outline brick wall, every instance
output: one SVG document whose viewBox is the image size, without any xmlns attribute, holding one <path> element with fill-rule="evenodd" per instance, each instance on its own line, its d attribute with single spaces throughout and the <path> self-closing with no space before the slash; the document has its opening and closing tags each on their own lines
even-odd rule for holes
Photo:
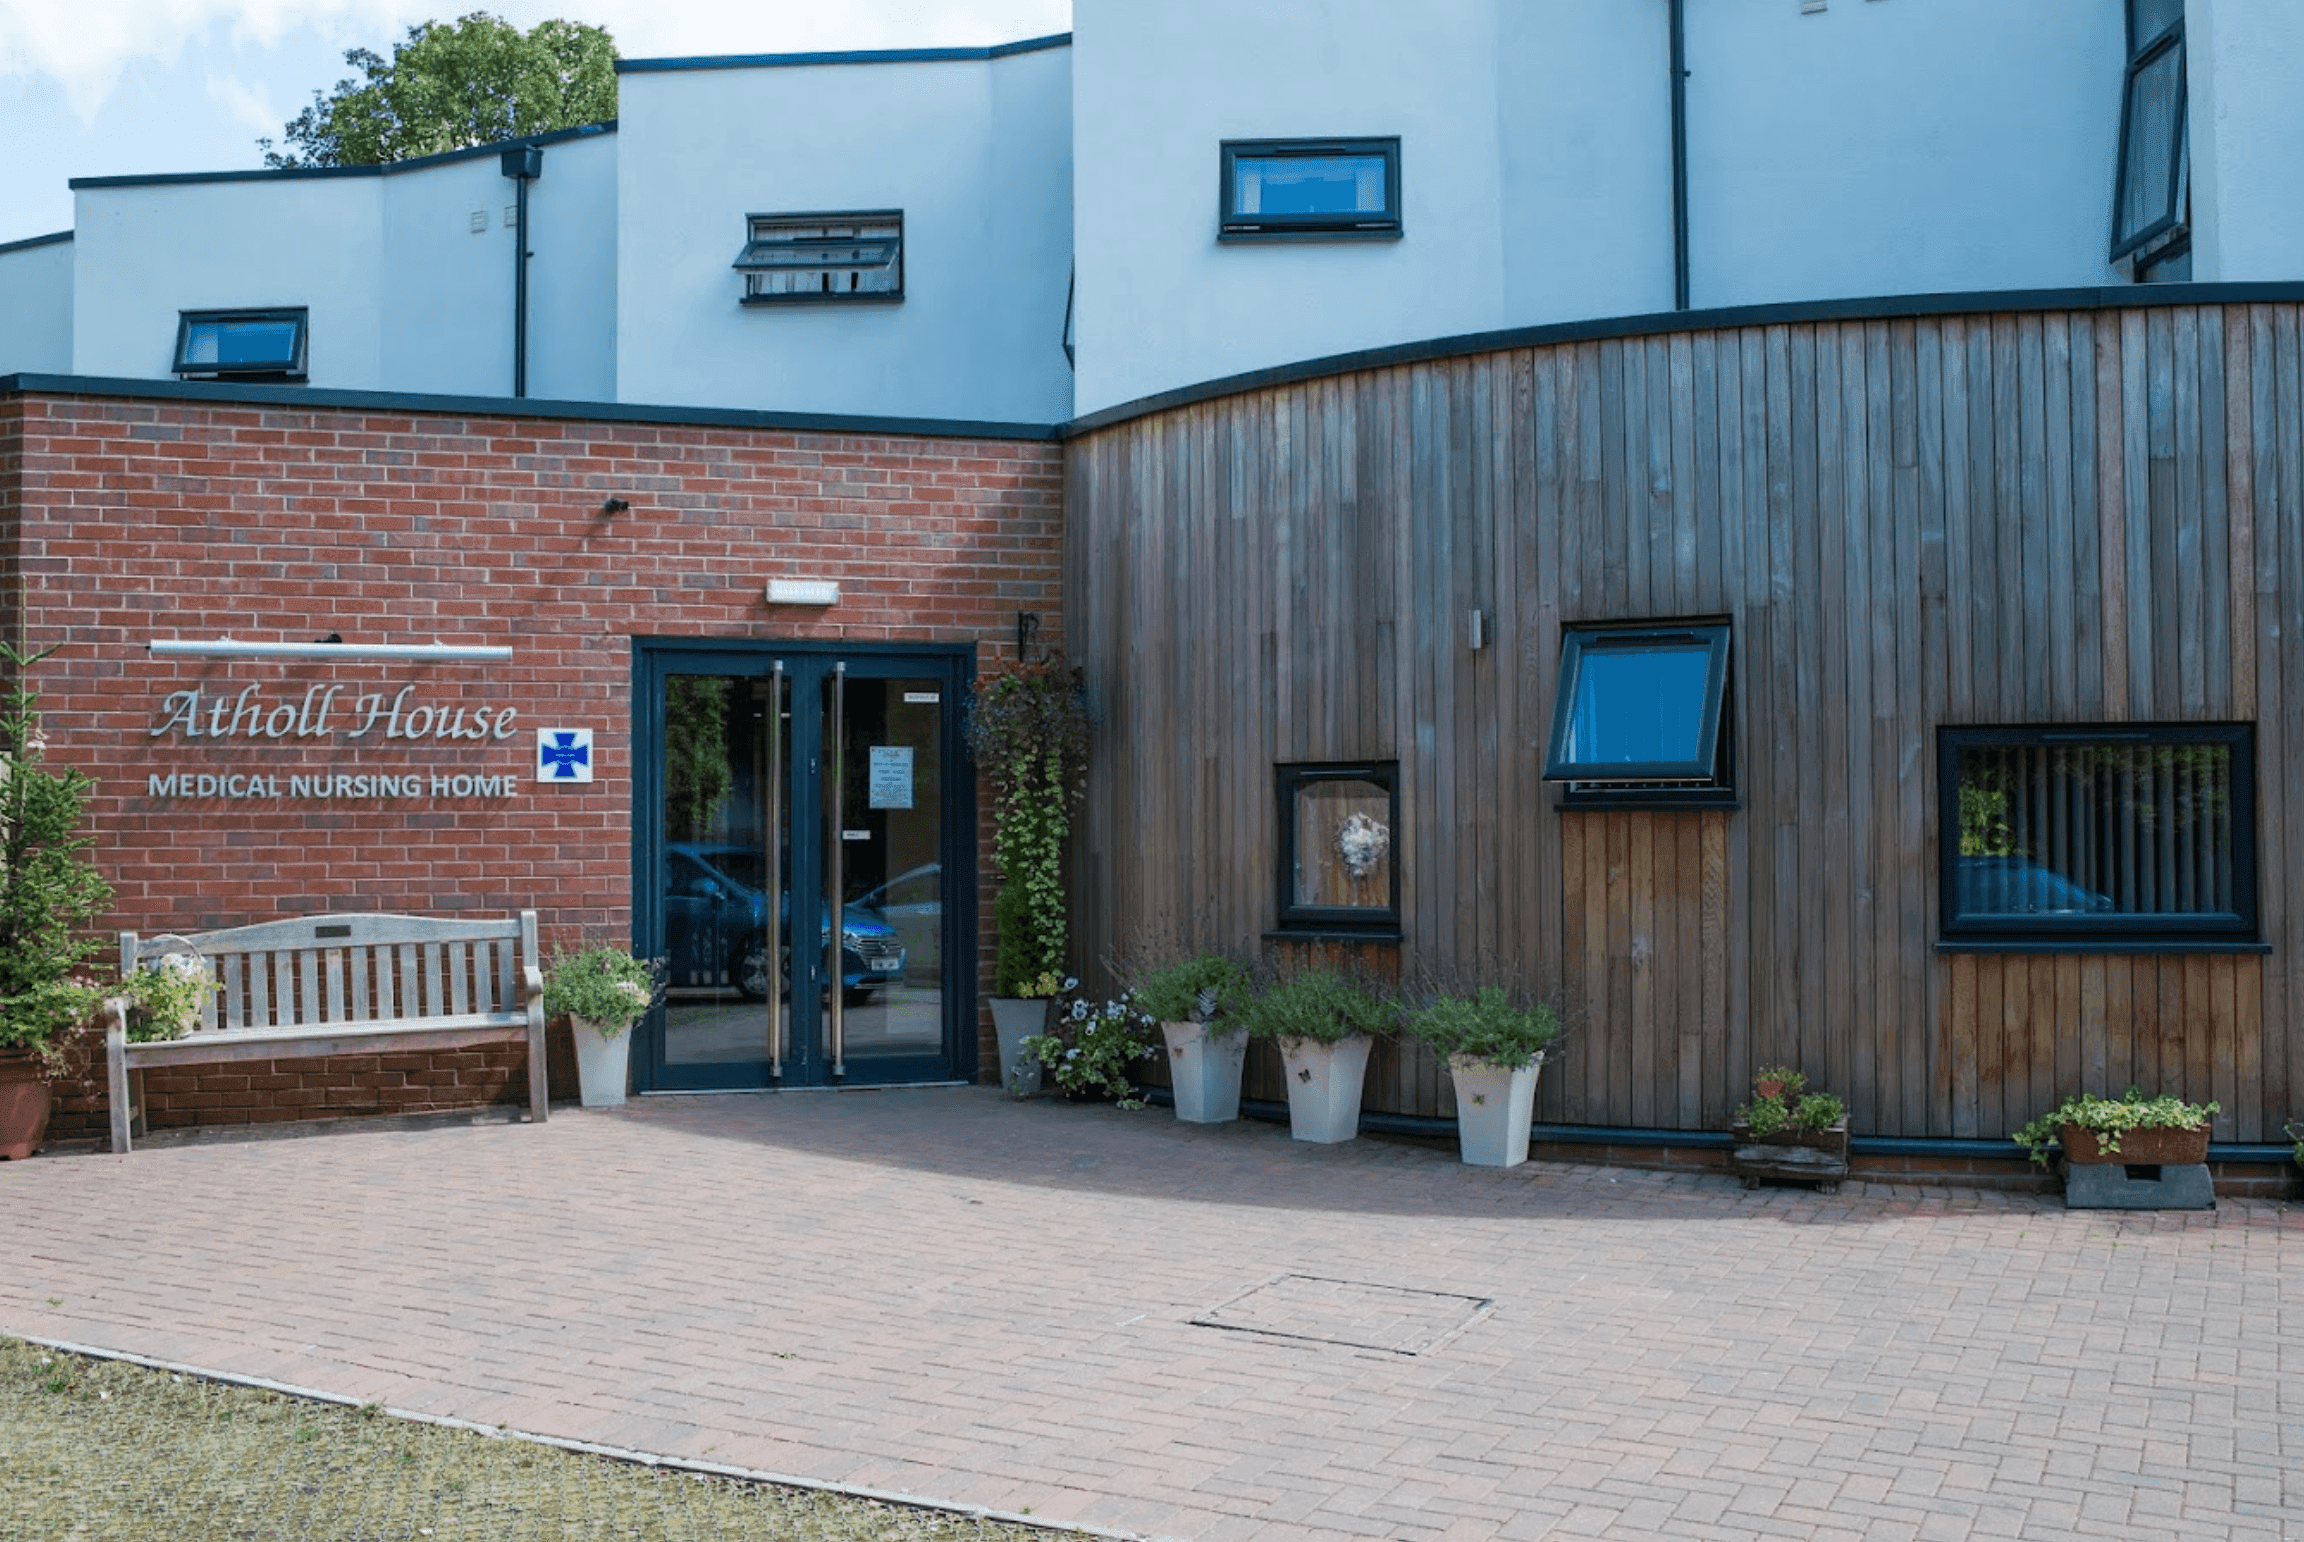
<svg viewBox="0 0 2304 1542">
<path fill-rule="evenodd" d="M 95 777 L 96 857 L 118 891 L 107 929 L 195 930 L 325 910 L 540 911 L 548 945 L 589 933 L 630 935 L 632 637 L 977 642 L 983 667 L 1011 658 L 1017 609 L 1044 616 L 1040 643 L 1058 647 L 1061 451 L 1055 444 L 24 395 L 0 406 L 0 539 L 11 503 L 20 518 L 21 626 L 31 646 L 65 645 L 37 671 L 54 758 Z M 148 1081 L 154 1126 L 518 1099 L 520 1050 L 497 1053 L 369 1057 L 202 1069 Z M 511 663 L 358 663 L 152 658 L 154 637 L 310 641 L 333 634 L 352 642 L 510 644 Z M 509 797 L 151 796 L 153 773 L 274 778 L 378 774 L 511 777 Z M 537 786 L 528 773 L 537 726 L 593 725 L 598 779 L 584 788 Z M 762 588 L 772 575 L 837 579 L 843 602 L 831 611 L 767 607 Z M 57 1135 L 93 1133 L 104 1117 L 99 1087 L 62 1088 Z M 406 687 L 400 728 L 424 721 L 428 736 L 387 740 L 388 716 L 357 741 L 348 730 Z M 511 708 L 519 714 L 507 737 L 441 739 L 437 730 Z M 197 690 L 206 738 L 165 727 L 170 695 Z M 630 500 L 629 512 L 601 515 L 610 495 Z"/>
</svg>

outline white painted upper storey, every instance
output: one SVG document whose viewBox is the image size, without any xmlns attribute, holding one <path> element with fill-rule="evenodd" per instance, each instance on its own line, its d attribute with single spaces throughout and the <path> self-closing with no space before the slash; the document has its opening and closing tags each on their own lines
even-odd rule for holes
<svg viewBox="0 0 2304 1542">
<path fill-rule="evenodd" d="M 1256 370 L 1435 338 L 1665 311 L 1675 304 L 1670 0 L 1076 0 L 1073 34 L 985 49 L 623 62 L 618 122 L 546 137 L 529 207 L 527 395 L 552 400 L 1042 425 Z M 1684 0 L 1687 301 L 1694 309 L 1919 294 L 2125 285 L 2134 272 L 2108 255 L 2127 39 L 2121 0 Z M 398 167 L 79 181 L 72 237 L 0 248 L 0 370 L 168 380 L 182 311 L 305 307 L 310 387 L 493 397 L 513 391 L 514 191 L 493 148 Z M 2205 282 L 2303 279 L 2304 7 L 2293 0 L 2183 0 L 2191 276 Z M 1221 147 L 1237 140 L 1397 140 L 1398 232 L 1376 237 L 1220 240 Z M 901 214 L 902 298 L 747 305 L 738 259 L 754 216 Z"/>
</svg>

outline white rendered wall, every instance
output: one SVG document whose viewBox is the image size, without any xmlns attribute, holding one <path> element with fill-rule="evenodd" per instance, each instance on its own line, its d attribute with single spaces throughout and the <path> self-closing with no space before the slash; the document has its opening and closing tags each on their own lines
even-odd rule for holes
<svg viewBox="0 0 2304 1542">
<path fill-rule="evenodd" d="M 1672 300 L 1668 15 L 1666 0 L 1442 0 L 1412 9 L 1371 0 L 1075 0 L 1079 413 L 1224 376 L 1349 351 L 1478 331 L 1668 310 Z M 1809 14 L 1794 0 L 1686 0 L 1691 302 L 1695 307 L 2120 282 L 2105 260 L 2124 42 L 2118 0 L 1836 0 Z M 1405 237 L 1396 243 L 1219 244 L 1215 239 L 1218 142 L 1228 137 L 1400 135 Z M 2208 0 L 2265 7 L 2293 0 Z"/>
<path fill-rule="evenodd" d="M 603 402 L 617 400 L 616 325 L 618 192 L 619 136 L 607 134 L 545 146 L 543 176 L 531 185 L 528 353 L 528 395 L 538 398 Z M 513 184 L 498 174 L 502 195 L 512 194 Z M 503 252 L 508 281 L 509 237 L 504 237 Z M 499 211 L 512 198 L 499 196 Z"/>
<path fill-rule="evenodd" d="M 1383 0 L 1075 0 L 1074 209 L 1079 266 L 1077 407 L 1080 413 L 1207 379 L 1354 349 L 1498 326 L 1506 292 L 1498 112 L 1497 0 L 1436 0 L 1410 7 Z M 1233 138 L 1400 137 L 1403 238 L 1396 240 L 1218 243 L 1219 143 Z M 1585 6 L 1602 26 L 1615 4 Z"/>
<path fill-rule="evenodd" d="M 379 364 L 384 294 L 381 177 L 196 182 L 77 190 L 75 199 L 74 374 L 170 380 L 180 310 L 303 305 L 309 308 L 308 366 L 313 385 L 363 389 L 388 389 Z"/>
<path fill-rule="evenodd" d="M 1059 347 L 1070 252 L 1069 49 L 1053 48 L 1003 58 L 628 72 L 620 78 L 616 373 L 624 402 L 1037 423 L 1071 416 L 1071 377 Z M 730 265 L 746 241 L 748 214 L 883 210 L 904 212 L 904 298 L 900 303 L 740 306 L 744 280 Z"/>
<path fill-rule="evenodd" d="M 2195 280 L 2230 282 L 2304 280 L 2304 13 L 2295 0 L 2187 0 L 2186 36 Z"/>
<path fill-rule="evenodd" d="M 1751 0 L 1688 0 L 1687 27 L 1692 305 L 1700 307 L 1902 294 L 2093 285 L 2120 281 L 2106 262 L 2125 41 L 2121 5 L 2110 0 L 1833 0 L 1822 13 Z"/>
<path fill-rule="evenodd" d="M 0 252 L 0 376 L 16 373 L 69 373 L 72 368 L 72 307 L 74 243 L 67 239 Z"/>
</svg>

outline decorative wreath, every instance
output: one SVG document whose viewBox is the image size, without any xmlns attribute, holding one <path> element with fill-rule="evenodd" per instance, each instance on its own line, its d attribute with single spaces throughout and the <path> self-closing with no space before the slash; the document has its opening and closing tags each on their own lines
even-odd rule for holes
<svg viewBox="0 0 2304 1542">
<path fill-rule="evenodd" d="M 1375 871 L 1388 850 L 1390 837 L 1388 827 L 1365 812 L 1353 812 L 1341 821 L 1334 844 L 1349 876 L 1356 881 L 1364 881 Z"/>
</svg>

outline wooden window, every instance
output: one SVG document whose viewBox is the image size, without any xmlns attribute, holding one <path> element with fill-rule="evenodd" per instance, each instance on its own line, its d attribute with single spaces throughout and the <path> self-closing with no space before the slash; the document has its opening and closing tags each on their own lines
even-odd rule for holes
<svg viewBox="0 0 2304 1542">
<path fill-rule="evenodd" d="M 748 216 L 748 240 L 731 266 L 745 275 L 744 305 L 840 302 L 895 302 L 903 299 L 903 230 L 900 210 L 857 213 Z"/>
<path fill-rule="evenodd" d="M 1568 783 L 1562 806 L 1624 804 L 1651 806 L 1734 805 L 1729 702 L 1729 626 L 1722 622 L 1566 627 L 1562 657 L 1544 780 Z"/>
<path fill-rule="evenodd" d="M 211 379 L 300 381 L 306 378 L 308 311 L 303 307 L 181 312 L 172 372 L 186 379 Z"/>
<path fill-rule="evenodd" d="M 1399 926 L 1399 854 L 1394 843 L 1398 827 L 1397 764 L 1393 762 L 1285 764 L 1276 768 L 1278 796 L 1278 928 L 1287 932 L 1397 935 Z"/>
<path fill-rule="evenodd" d="M 2064 728 L 1944 728 L 1939 730 L 1942 930 L 1945 942 L 2169 944 L 2254 941 L 2257 935 L 2252 729 L 2244 725 L 2114 725 Z"/>
<path fill-rule="evenodd" d="M 1220 241 L 1286 238 L 1396 238 L 1402 234 L 1398 138 L 1373 139 L 1224 141 L 1220 148 Z"/>
</svg>

